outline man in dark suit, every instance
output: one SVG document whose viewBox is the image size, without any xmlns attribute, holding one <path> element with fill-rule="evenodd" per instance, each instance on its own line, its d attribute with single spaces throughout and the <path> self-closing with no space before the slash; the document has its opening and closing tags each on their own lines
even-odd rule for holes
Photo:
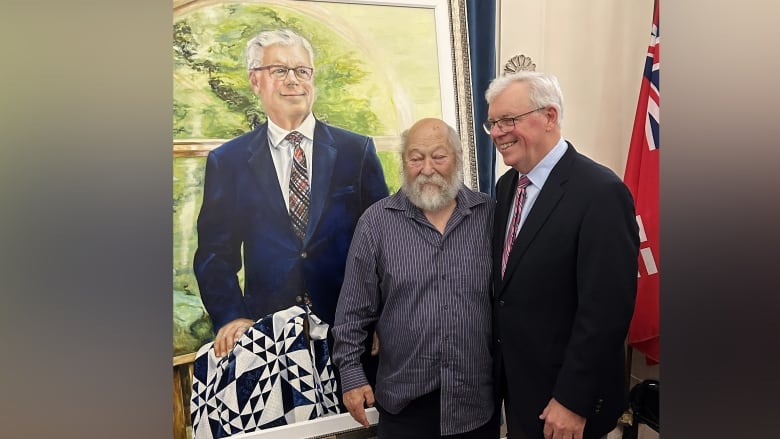
<svg viewBox="0 0 780 439">
<path fill-rule="evenodd" d="M 332 326 L 348 252 L 356 222 L 366 207 L 389 194 L 372 138 L 324 124 L 313 116 L 312 107 L 315 96 L 313 50 L 306 39 L 288 29 L 261 32 L 247 44 L 248 78 L 268 117 L 267 122 L 213 150 L 207 159 L 202 207 L 198 219 L 198 247 L 194 259 L 194 269 L 203 302 L 213 322 L 215 333 L 214 348 L 216 356 L 223 356 L 231 350 L 236 340 L 259 318 L 297 304 L 310 304 L 313 313 Z M 236 276 L 243 262 L 245 274 L 243 292 Z"/>
<path fill-rule="evenodd" d="M 536 72 L 521 72 L 495 79 L 486 91 L 489 119 L 484 125 L 509 169 L 497 182 L 497 203 L 493 238 L 494 282 L 494 335 L 496 350 L 496 375 L 500 395 L 504 400 L 509 438 L 581 439 L 602 438 L 613 429 L 627 405 L 624 342 L 634 307 L 639 239 L 633 201 L 628 189 L 611 170 L 578 153 L 562 136 L 563 96 L 555 76 Z"/>
</svg>

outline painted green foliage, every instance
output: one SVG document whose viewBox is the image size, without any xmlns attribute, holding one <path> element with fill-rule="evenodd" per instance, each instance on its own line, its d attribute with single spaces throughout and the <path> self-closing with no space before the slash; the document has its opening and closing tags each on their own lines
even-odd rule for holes
<svg viewBox="0 0 780 439">
<path fill-rule="evenodd" d="M 351 87 L 366 79 L 367 69 L 360 57 L 350 50 L 351 45 L 331 29 L 303 15 L 253 4 L 224 4 L 201 8 L 184 16 L 174 23 L 173 35 L 174 55 L 174 97 L 173 114 L 174 138 L 232 138 L 266 121 L 266 117 L 261 105 L 249 87 L 244 56 L 245 43 L 259 32 L 266 29 L 289 28 L 308 38 L 315 49 L 315 82 L 317 93 L 313 111 L 318 118 L 331 124 L 369 135 L 380 133 L 383 128 L 379 118 L 371 108 L 368 97 L 350 93 Z"/>
<path fill-rule="evenodd" d="M 202 202 L 203 169 L 205 162 L 205 157 L 194 157 L 192 158 L 176 158 L 173 163 L 173 322 L 173 349 L 175 355 L 193 352 L 206 342 L 213 338 L 212 324 L 202 304 L 196 280 L 192 268 L 192 260 L 197 241 L 195 226 L 198 209 Z"/>
</svg>

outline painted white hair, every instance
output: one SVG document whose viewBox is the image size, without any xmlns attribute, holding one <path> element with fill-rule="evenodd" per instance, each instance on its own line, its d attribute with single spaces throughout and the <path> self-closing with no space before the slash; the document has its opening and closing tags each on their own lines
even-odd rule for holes
<svg viewBox="0 0 780 439">
<path fill-rule="evenodd" d="M 249 70 L 262 66 L 264 47 L 273 45 L 292 46 L 299 46 L 304 48 L 308 53 L 313 67 L 314 61 L 314 52 L 310 43 L 307 39 L 288 29 L 280 29 L 261 32 L 250 40 L 247 44 L 245 53 L 247 68 Z"/>
</svg>

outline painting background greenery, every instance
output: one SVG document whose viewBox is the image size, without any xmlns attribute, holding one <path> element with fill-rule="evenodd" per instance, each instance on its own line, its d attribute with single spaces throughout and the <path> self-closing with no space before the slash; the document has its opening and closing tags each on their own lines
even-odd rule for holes
<svg viewBox="0 0 780 439">
<path fill-rule="evenodd" d="M 369 66 L 348 37 L 311 16 L 284 7 L 237 3 L 211 5 L 178 16 L 173 25 L 174 92 L 173 105 L 173 140 L 230 139 L 266 122 L 266 114 L 249 87 L 244 56 L 245 43 L 263 29 L 289 28 L 308 38 L 315 49 L 315 83 L 317 95 L 313 108 L 316 117 L 325 122 L 371 136 L 395 135 L 397 124 L 391 91 Z M 213 337 L 212 325 L 203 307 L 191 265 L 197 239 L 195 224 L 202 197 L 203 171 L 206 159 L 202 157 L 175 157 L 173 163 L 173 207 L 174 261 L 173 274 L 174 328 L 173 339 L 174 355 L 192 352 Z M 391 192 L 395 192 L 400 185 L 400 161 L 394 151 L 379 151 L 380 158 Z M 427 69 L 426 75 L 439 75 L 435 70 Z M 239 280 L 243 284 L 243 273 L 239 273 Z"/>
<path fill-rule="evenodd" d="M 261 29 L 290 28 L 308 38 L 316 49 L 315 57 L 317 97 L 313 107 L 314 114 L 321 120 L 362 133 L 382 133 L 382 124 L 366 95 L 350 92 L 369 75 L 368 68 L 343 37 L 306 16 L 291 11 L 284 13 L 278 8 L 249 4 L 221 4 L 196 10 L 175 22 L 173 29 L 174 63 L 174 138 L 232 138 L 265 121 L 266 116 L 261 105 L 248 86 L 244 49 L 246 42 Z"/>
</svg>

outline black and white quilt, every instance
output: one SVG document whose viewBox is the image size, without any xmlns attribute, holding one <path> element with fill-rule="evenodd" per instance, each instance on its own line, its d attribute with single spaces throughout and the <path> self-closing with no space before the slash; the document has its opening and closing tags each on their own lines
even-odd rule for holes
<svg viewBox="0 0 780 439">
<path fill-rule="evenodd" d="M 309 312 L 307 307 L 295 306 L 267 316 L 257 321 L 239 340 L 229 355 L 219 358 L 214 355 L 213 342 L 207 343 L 198 350 L 194 364 L 191 410 L 194 439 L 213 439 L 227 437 L 238 433 L 255 431 L 339 413 L 336 381 L 326 339 L 328 325 Z M 304 322 L 308 318 L 309 340 L 304 334 Z"/>
</svg>

